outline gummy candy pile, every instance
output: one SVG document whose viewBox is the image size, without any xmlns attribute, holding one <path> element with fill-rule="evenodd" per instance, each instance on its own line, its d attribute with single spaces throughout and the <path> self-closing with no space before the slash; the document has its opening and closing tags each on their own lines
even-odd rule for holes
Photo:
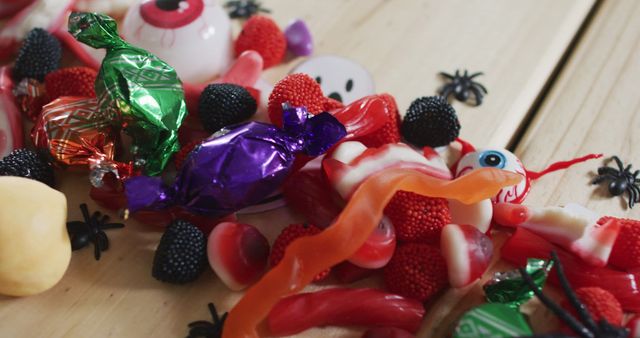
<svg viewBox="0 0 640 338">
<path fill-rule="evenodd" d="M 110 247 L 107 233 L 123 226 L 82 205 L 84 221 L 67 221 L 65 196 L 56 190 L 55 175 L 70 169 L 84 170 L 92 188 L 85 193 L 104 208 L 164 229 L 148 276 L 164 283 L 183 284 L 195 281 L 210 267 L 229 290 L 246 292 L 227 315 L 219 316 L 211 304 L 214 323 L 193 322 L 189 336 L 236 337 L 281 336 L 297 334 L 316 326 L 361 327 L 365 337 L 415 337 L 435 300 L 449 289 L 465 290 L 482 283 L 487 302 L 462 315 L 452 337 L 476 337 L 472 332 L 486 332 L 487 337 L 525 336 L 534 334 L 520 307 L 536 296 L 567 324 L 557 330 L 591 336 L 624 337 L 638 325 L 639 318 L 623 323 L 624 314 L 639 312 L 640 221 L 604 216 L 574 203 L 563 206 L 525 206 L 526 195 L 544 175 L 603 156 L 594 154 L 555 163 L 539 172 L 528 170 L 512 152 L 498 148 L 477 148 L 459 137 L 462 127 L 448 98 L 453 86 L 441 96 L 418 97 L 402 115 L 392 93 L 375 93 L 372 76 L 359 64 L 338 56 L 310 57 L 273 85 L 263 79 L 263 71 L 291 58 L 313 54 L 313 34 L 303 20 L 295 20 L 282 29 L 256 1 L 229 1 L 230 17 L 219 3 L 209 0 L 141 1 L 129 8 L 121 23 L 103 13 L 68 11 L 99 5 L 87 0 L 74 5 L 72 1 L 23 1 L 0 16 L 20 15 L 0 30 L 0 43 L 13 61 L 0 69 L 0 203 L 7 210 L 23 210 L 21 218 L 0 213 L 0 244 L 11 236 L 12 246 L 0 245 L 0 295 L 31 296 L 55 286 L 64 276 L 74 251 L 93 244 L 97 261 Z M 237 221 L 237 213 L 257 212 L 285 205 L 306 221 L 286 226 L 271 243 L 257 226 Z M 640 196 L 634 176 L 619 163 L 620 173 L 611 168 L 598 170 L 599 180 L 633 177 L 620 190 L 630 189 L 630 208 Z M 556 305 L 539 291 L 547 280 L 564 288 L 571 304 Z M 350 283 L 377 276 L 383 280 L 382 288 L 354 288 Z M 63 43 L 84 66 L 61 67 Z M 520 269 L 494 272 L 495 262 L 502 258 Z M 500 250 L 494 249 L 493 235 L 499 231 L 509 237 Z M 320 291 L 300 293 L 309 283 L 331 284 Z M 234 37 L 230 19 L 244 18 L 242 30 Z M 34 122 L 30 135 L 23 135 L 23 124 Z M 51 22 L 32 19 L 46 13 Z M 473 90 L 485 88 L 473 81 Z"/>
</svg>

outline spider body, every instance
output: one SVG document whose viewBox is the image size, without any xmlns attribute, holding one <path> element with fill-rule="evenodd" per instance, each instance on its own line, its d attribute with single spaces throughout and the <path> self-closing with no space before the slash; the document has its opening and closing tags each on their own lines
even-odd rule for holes
<svg viewBox="0 0 640 338">
<path fill-rule="evenodd" d="M 592 180 L 591 184 L 599 184 L 605 181 L 609 181 L 608 188 L 609 193 L 613 196 L 617 196 L 621 195 L 626 191 L 628 195 L 628 204 L 630 209 L 636 204 L 634 203 L 640 202 L 640 189 L 637 184 L 640 183 L 638 176 L 640 174 L 640 170 L 637 170 L 633 173 L 631 173 L 631 163 L 625 168 L 622 162 L 616 155 L 611 158 L 616 162 L 618 169 L 605 166 L 598 168 L 598 175 Z"/>
<path fill-rule="evenodd" d="M 272 12 L 268 9 L 262 7 L 261 3 L 255 0 L 233 0 L 231 1 L 227 1 L 224 6 L 230 10 L 229 15 L 232 18 L 242 18 L 246 19 L 260 12 L 267 13 Z"/>
<path fill-rule="evenodd" d="M 79 205 L 83 215 L 84 221 L 72 221 L 67 223 L 67 230 L 71 237 L 72 250 L 78 250 L 83 248 L 92 243 L 94 244 L 94 255 L 96 260 L 99 260 L 101 256 L 101 252 L 109 249 L 109 240 L 104 230 L 124 227 L 124 224 L 120 223 L 107 223 L 109 219 L 109 215 L 103 215 L 97 211 L 90 215 L 87 205 L 83 203 L 84 204 Z"/>
<path fill-rule="evenodd" d="M 462 102 L 466 102 L 470 97 L 472 93 L 475 98 L 475 105 L 478 106 L 482 104 L 483 96 L 488 93 L 487 89 L 481 84 L 473 80 L 474 78 L 484 74 L 481 72 L 475 73 L 470 75 L 466 69 L 462 75 L 458 69 L 453 75 L 443 72 L 439 74 L 451 81 L 447 84 L 446 84 L 440 89 L 439 94 L 446 99 L 453 94 L 454 98 Z"/>
<path fill-rule="evenodd" d="M 628 329 L 614 325 L 603 319 L 597 322 L 593 318 L 584 304 L 580 301 L 571 287 L 564 273 L 563 267 L 557 254 L 554 250 L 551 254 L 554 265 L 562 288 L 565 293 L 570 304 L 575 308 L 579 318 L 573 316 L 544 294 L 540 288 L 535 284 L 531 276 L 524 267 L 519 270 L 525 282 L 543 304 L 548 308 L 566 324 L 578 337 L 587 338 L 627 338 L 629 333 Z M 565 334 L 542 334 L 528 337 L 543 338 L 556 338 L 573 337 Z"/>
<path fill-rule="evenodd" d="M 189 328 L 189 335 L 185 338 L 219 338 L 222 336 L 223 326 L 228 314 L 226 312 L 220 317 L 214 304 L 209 302 L 208 307 L 212 317 L 212 322 L 204 321 L 195 321 L 188 324 Z"/>
</svg>

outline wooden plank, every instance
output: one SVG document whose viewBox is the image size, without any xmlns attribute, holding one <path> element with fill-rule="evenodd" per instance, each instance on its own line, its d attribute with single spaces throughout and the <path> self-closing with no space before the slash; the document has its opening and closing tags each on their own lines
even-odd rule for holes
<svg viewBox="0 0 640 338">
<path fill-rule="evenodd" d="M 589 0 L 561 1 L 463 1 L 337 1 L 329 5 L 325 2 L 299 1 L 294 6 L 290 0 L 269 1 L 276 21 L 283 23 L 300 16 L 309 24 L 317 43 L 316 55 L 329 54 L 343 55 L 360 63 L 373 74 L 379 92 L 390 92 L 397 98 L 400 110 L 404 112 L 413 99 L 422 96 L 434 95 L 443 82 L 437 74 L 441 71 L 452 72 L 459 68 L 486 72 L 478 80 L 490 90 L 482 107 L 473 107 L 459 103 L 455 104 L 463 127 L 461 136 L 475 144 L 506 146 L 547 80 L 593 3 Z M 271 72 L 269 79 L 275 81 L 299 61 L 295 61 Z"/>
<path fill-rule="evenodd" d="M 477 144 L 503 146 L 509 141 L 593 3 L 589 0 L 526 0 L 515 2 L 509 0 L 485 1 L 338 1 L 331 2 L 275 0 L 268 3 L 277 21 L 283 25 L 291 18 L 302 17 L 309 25 L 316 41 L 316 54 L 335 54 L 347 56 L 361 63 L 372 72 L 380 92 L 390 92 L 396 96 L 402 111 L 418 96 L 433 95 L 442 82 L 436 75 L 438 71 L 452 71 L 461 66 L 473 71 L 484 71 L 487 75 L 479 79 L 491 92 L 479 109 L 456 103 L 463 126 L 462 136 Z M 187 322 L 209 318 L 205 304 L 214 301 L 221 311 L 229 310 L 242 294 L 231 292 L 208 270 L 196 283 L 183 286 L 166 285 L 151 278 L 150 267 L 160 232 L 128 220 L 125 230 L 109 232 L 112 246 L 99 262 L 93 261 L 92 250 L 86 249 L 75 253 L 66 275 L 56 287 L 38 296 L 17 299 L 0 296 L 0 335 L 11 337 L 83 337 L 89 335 L 96 337 L 172 337 L 185 335 Z M 75 206 L 87 201 L 93 211 L 97 207 L 89 200 L 86 174 L 66 172 L 61 176 L 59 188 L 68 195 L 70 219 L 80 219 L 80 213 Z M 284 208 L 269 213 L 245 216 L 241 220 L 259 226 L 272 241 L 282 227 L 297 218 Z M 311 330 L 299 335 L 306 337 L 360 337 L 361 330 L 328 328 Z M 298 60 L 268 71 L 266 77 L 272 81 L 280 79 Z M 379 281 L 369 280 L 356 285 L 377 285 Z"/>
<path fill-rule="evenodd" d="M 640 13 L 640 2 L 629 1 L 604 1 L 569 60 L 551 89 L 515 151 L 527 168 L 534 170 L 543 168 L 555 161 L 568 159 L 590 153 L 603 153 L 607 156 L 618 155 L 627 163 L 634 163 L 637 167 L 640 160 L 640 136 L 636 135 L 640 127 L 640 99 L 637 94 L 636 80 L 640 74 L 640 22 L 636 19 Z M 605 161 L 596 160 L 545 176 L 535 183 L 524 204 L 539 206 L 563 205 L 572 202 L 581 204 L 604 215 L 639 219 L 640 208 L 628 209 L 626 198 L 610 198 L 605 184 L 599 187 L 588 184 Z M 451 314 L 440 314 L 441 322 L 433 325 L 435 336 L 439 338 L 464 311 L 481 302 L 483 293 L 480 287 L 474 287 L 459 303 Z M 537 326 L 541 329 L 548 330 L 556 328 L 559 321 L 538 303 L 537 314 L 543 322 Z M 509 269 L 509 264 L 501 262 L 491 268 L 493 272 Z"/>
<path fill-rule="evenodd" d="M 640 74 L 640 21 L 635 19 L 640 12 L 640 3 L 633 1 L 605 1 L 577 49 L 560 75 L 544 103 L 515 151 L 527 167 L 533 169 L 542 168 L 554 161 L 566 159 L 588 153 L 602 153 L 606 156 L 619 155 L 625 162 L 640 165 L 640 137 L 637 133 L 640 128 L 640 98 L 637 94 L 636 80 Z M 560 205 L 572 202 L 580 203 L 603 214 L 636 218 L 640 217 L 639 207 L 629 210 L 626 205 L 626 198 L 610 198 L 605 185 L 598 187 L 588 184 L 604 161 L 594 161 L 543 178 L 534 184 L 526 203 L 537 205 Z"/>
</svg>

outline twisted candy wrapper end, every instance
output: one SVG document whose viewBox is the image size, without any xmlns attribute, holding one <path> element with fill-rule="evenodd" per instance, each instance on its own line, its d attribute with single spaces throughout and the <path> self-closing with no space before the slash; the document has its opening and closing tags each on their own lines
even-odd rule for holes
<svg viewBox="0 0 640 338">
<path fill-rule="evenodd" d="M 251 122 L 237 125 L 215 134 L 198 146 L 190 153 L 176 179 L 175 183 L 170 187 L 163 186 L 159 179 L 141 176 L 132 178 L 125 182 L 125 187 L 129 210 L 133 212 L 143 209 L 159 210 L 175 205 L 179 206 L 192 213 L 214 217 L 221 217 L 258 202 L 277 190 L 290 172 L 297 153 L 303 152 L 313 155 L 321 154 L 341 139 L 346 133 L 344 126 L 330 114 L 324 113 L 311 117 L 304 108 L 289 108 L 284 111 L 284 129 L 280 129 L 270 124 Z"/>
</svg>

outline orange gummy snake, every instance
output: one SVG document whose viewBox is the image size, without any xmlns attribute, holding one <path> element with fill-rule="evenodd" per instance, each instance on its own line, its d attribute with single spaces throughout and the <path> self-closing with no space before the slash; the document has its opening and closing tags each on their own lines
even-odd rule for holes
<svg viewBox="0 0 640 338">
<path fill-rule="evenodd" d="M 496 195 L 501 188 L 517 184 L 523 176 L 517 174 L 491 168 L 481 168 L 451 181 L 434 178 L 409 169 L 394 169 L 384 170 L 364 180 L 352 196 L 343 210 L 333 224 L 318 235 L 299 238 L 289 245 L 281 262 L 263 276 L 261 280 L 252 286 L 230 312 L 224 326 L 222 338 L 252 338 L 267 334 L 259 327 L 273 306 L 283 297 L 299 291 L 311 282 L 316 274 L 349 258 L 362 246 L 382 218 L 384 207 L 397 191 L 401 190 L 434 197 L 454 199 L 466 204 L 472 204 Z"/>
</svg>

